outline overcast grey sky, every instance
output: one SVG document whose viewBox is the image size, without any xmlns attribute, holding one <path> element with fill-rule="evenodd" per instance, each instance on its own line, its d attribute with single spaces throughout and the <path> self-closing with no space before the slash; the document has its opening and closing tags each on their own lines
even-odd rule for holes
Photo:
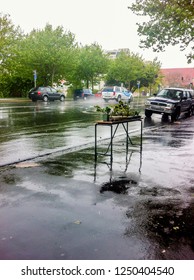
<svg viewBox="0 0 194 280">
<path fill-rule="evenodd" d="M 0 12 L 5 14 L 10 14 L 12 20 L 15 25 L 19 25 L 26 34 L 34 28 L 44 28 L 46 23 L 50 23 L 53 27 L 59 26 L 63 26 L 65 30 L 69 30 L 75 34 L 76 40 L 84 45 L 96 42 L 106 50 L 110 50 L 120 48 L 129 48 L 132 52 L 140 54 L 146 60 L 153 60 L 156 56 L 162 63 L 162 68 L 190 67 L 194 67 L 194 65 L 187 64 L 185 54 L 179 51 L 179 47 L 168 47 L 166 52 L 162 53 L 154 53 L 151 49 L 147 50 L 143 50 L 138 47 L 140 39 L 137 34 L 137 29 L 136 22 L 141 21 L 141 17 L 135 16 L 127 7 L 134 0 L 56 0 L 52 1 L 44 0 L 1 0 L 0 8 Z"/>
</svg>

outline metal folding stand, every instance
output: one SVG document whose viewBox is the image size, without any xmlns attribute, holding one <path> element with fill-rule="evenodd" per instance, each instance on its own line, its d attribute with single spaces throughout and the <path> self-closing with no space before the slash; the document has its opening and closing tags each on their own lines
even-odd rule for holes
<svg viewBox="0 0 194 280">
<path fill-rule="evenodd" d="M 143 131 L 142 118 L 139 116 L 135 116 L 137 117 L 133 117 L 124 119 L 107 121 L 100 121 L 96 122 L 95 127 L 95 161 L 97 161 L 98 154 L 99 155 L 110 156 L 110 160 L 112 163 L 113 159 L 113 140 L 120 125 L 122 126 L 126 134 L 126 154 L 128 151 L 128 147 L 129 141 L 132 146 L 133 144 L 133 143 L 129 135 L 130 134 L 129 129 L 129 123 L 138 121 L 141 125 L 140 138 L 140 153 L 142 150 L 142 137 Z M 97 130 L 98 126 L 106 126 L 110 127 L 110 142 L 105 153 L 102 153 L 98 152 L 97 141 L 97 135 L 98 131 Z"/>
</svg>

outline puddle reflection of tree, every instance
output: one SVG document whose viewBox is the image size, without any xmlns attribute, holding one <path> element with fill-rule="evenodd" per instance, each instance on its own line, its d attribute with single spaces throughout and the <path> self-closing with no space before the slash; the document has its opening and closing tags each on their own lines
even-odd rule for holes
<svg viewBox="0 0 194 280">
<path fill-rule="evenodd" d="M 190 259 L 194 259 L 194 203 L 191 203 L 186 209 L 179 199 L 171 199 L 171 200 L 161 202 L 159 201 L 156 202 L 149 200 L 143 203 L 139 203 L 134 209 L 129 210 L 126 214 L 129 219 L 135 218 L 134 227 L 127 228 L 124 235 L 129 237 L 135 234 L 140 234 L 151 241 L 151 247 L 153 247 L 152 254 L 152 259 L 183 259 L 181 260 Z"/>
</svg>

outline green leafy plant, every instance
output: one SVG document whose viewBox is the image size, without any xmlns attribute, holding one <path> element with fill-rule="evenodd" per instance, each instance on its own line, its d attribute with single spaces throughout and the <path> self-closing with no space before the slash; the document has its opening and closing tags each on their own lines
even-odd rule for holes
<svg viewBox="0 0 194 280">
<path fill-rule="evenodd" d="M 114 105 L 111 115 L 114 116 L 137 116 L 139 115 L 139 111 L 135 109 L 130 108 L 130 106 L 128 104 L 121 101 L 118 104 Z"/>
<path fill-rule="evenodd" d="M 103 115 L 103 121 L 108 121 L 110 120 L 110 116 L 112 108 L 110 106 L 102 107 L 101 107 L 98 105 L 95 106 L 97 112 L 101 112 Z"/>
<path fill-rule="evenodd" d="M 98 105 L 95 106 L 97 112 L 99 112 L 110 115 L 110 113 L 112 109 L 110 106 L 102 107 L 101 107 Z"/>
<path fill-rule="evenodd" d="M 135 110 L 137 109 L 130 108 L 129 104 L 122 102 L 124 101 L 118 101 L 120 102 L 114 105 L 103 107 L 101 107 L 98 105 L 95 106 L 97 112 L 100 112 L 104 114 L 107 114 L 110 118 L 116 116 L 126 117 L 133 116 L 138 116 L 140 112 L 141 111 Z"/>
</svg>

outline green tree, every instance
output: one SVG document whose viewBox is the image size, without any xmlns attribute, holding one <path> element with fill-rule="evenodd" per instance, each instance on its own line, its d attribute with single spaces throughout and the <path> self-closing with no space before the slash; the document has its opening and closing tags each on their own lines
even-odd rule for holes
<svg viewBox="0 0 194 280">
<path fill-rule="evenodd" d="M 11 20 L 9 15 L 6 15 L 0 14 L 0 64 L 1 70 L 2 72 L 5 68 L 6 70 L 7 62 L 7 58 L 13 55 L 12 50 L 13 45 L 14 45 L 20 40 L 22 35 L 19 27 L 15 28 Z"/>
<path fill-rule="evenodd" d="M 145 62 L 144 67 L 144 73 L 141 78 L 140 81 L 141 86 L 143 86 L 149 88 L 149 92 L 152 93 L 152 89 L 154 89 L 156 92 L 159 87 L 161 83 L 162 79 L 161 75 L 160 74 L 160 70 L 161 66 L 160 62 L 157 61 L 157 59 L 152 60 L 154 61 Z"/>
<path fill-rule="evenodd" d="M 149 17 L 149 21 L 138 24 L 138 34 L 146 37 L 140 41 L 141 46 L 148 48 L 152 47 L 154 51 L 159 52 L 164 50 L 166 45 L 180 45 L 180 50 L 188 50 L 187 58 L 190 63 L 194 58 L 194 0 L 137 0 L 128 8 L 132 10 L 135 14 Z"/>
<path fill-rule="evenodd" d="M 85 46 L 80 48 L 78 56 L 78 61 L 75 73 L 75 78 L 76 76 L 77 81 L 84 81 L 84 84 L 88 89 L 91 84 L 92 90 L 94 85 L 94 84 L 100 80 L 106 72 L 108 67 L 108 63 L 109 61 L 107 57 L 104 53 L 102 49 L 98 44 L 94 43 L 95 44 L 87 45 Z"/>
<path fill-rule="evenodd" d="M 132 88 L 132 82 L 138 80 L 136 79 L 140 79 L 143 74 L 144 68 L 144 64 L 143 60 L 138 54 L 134 54 L 129 52 L 126 52 L 122 51 L 116 58 L 116 59 L 111 62 L 107 76 L 107 84 L 114 83 L 118 85 L 122 83 L 126 86 L 130 88 Z"/>
<path fill-rule="evenodd" d="M 73 63 L 73 52 L 76 45 L 75 39 L 74 35 L 70 32 L 64 32 L 62 27 L 58 27 L 54 30 L 51 25 L 47 24 L 43 30 L 34 30 L 22 40 L 20 44 L 18 44 L 16 52 L 17 52 L 15 63 L 16 75 L 20 75 L 21 78 L 28 79 L 33 79 L 33 71 L 36 70 L 37 74 L 37 83 L 45 85 L 52 84 L 60 79 L 65 78 L 71 70 Z"/>
<path fill-rule="evenodd" d="M 137 89 L 139 82 L 141 86 L 148 87 L 151 92 L 151 87 L 157 83 L 157 81 L 159 85 L 159 73 L 161 66 L 160 62 L 157 61 L 157 59 L 148 62 L 143 60 L 138 54 L 134 54 L 129 52 L 121 52 L 116 58 L 116 59 L 111 61 L 107 76 L 107 80 L 106 83 L 110 85 L 120 85 L 122 83 L 133 91 Z"/>
<path fill-rule="evenodd" d="M 19 27 L 15 27 L 12 22 L 9 15 L 0 14 L 0 95 L 1 97 L 8 96 L 9 86 L 8 79 L 10 78 L 11 72 L 11 68 L 10 62 L 15 56 L 15 51 L 14 51 L 16 46 L 22 38 L 22 33 L 20 28 Z"/>
</svg>

